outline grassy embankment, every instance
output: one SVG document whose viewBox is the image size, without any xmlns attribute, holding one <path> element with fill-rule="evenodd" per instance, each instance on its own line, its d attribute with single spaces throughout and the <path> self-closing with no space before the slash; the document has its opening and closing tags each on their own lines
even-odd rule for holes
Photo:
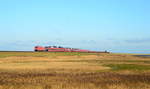
<svg viewBox="0 0 150 89">
<path fill-rule="evenodd" d="M 138 57 L 126 54 L 116 54 L 94 53 L 59 53 L 37 52 L 0 52 L 0 89 L 150 89 L 150 58 Z"/>
</svg>

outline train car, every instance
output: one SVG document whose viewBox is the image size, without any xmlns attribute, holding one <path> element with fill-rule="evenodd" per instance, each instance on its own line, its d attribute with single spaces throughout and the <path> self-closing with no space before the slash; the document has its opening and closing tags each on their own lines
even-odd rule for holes
<svg viewBox="0 0 150 89">
<path fill-rule="evenodd" d="M 72 52 L 91 52 L 89 50 L 79 49 L 72 49 Z"/>
<path fill-rule="evenodd" d="M 70 52 L 72 51 L 68 48 L 64 48 L 59 46 L 60 47 L 54 46 L 48 46 L 44 48 L 46 49 L 45 50 L 49 52 Z"/>
<path fill-rule="evenodd" d="M 34 51 L 45 51 L 45 47 L 39 46 L 35 46 Z"/>
<path fill-rule="evenodd" d="M 92 51 L 83 49 L 69 48 L 65 48 L 60 46 L 56 47 L 58 46 L 48 46 L 44 47 L 40 46 L 35 46 L 34 50 L 37 51 L 41 52 L 39 51 L 44 52 L 80 52 L 93 53 L 109 53 L 106 51 L 102 52 L 96 51 Z"/>
</svg>

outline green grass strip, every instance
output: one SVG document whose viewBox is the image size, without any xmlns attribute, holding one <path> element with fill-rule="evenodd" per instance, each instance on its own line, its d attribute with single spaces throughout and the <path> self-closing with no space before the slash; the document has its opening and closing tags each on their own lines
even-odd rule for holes
<svg viewBox="0 0 150 89">
<path fill-rule="evenodd" d="M 148 65 L 144 65 L 130 64 L 106 64 L 103 66 L 111 67 L 113 71 L 114 70 L 139 70 L 137 71 L 144 70 L 150 70 L 150 66 Z"/>
</svg>

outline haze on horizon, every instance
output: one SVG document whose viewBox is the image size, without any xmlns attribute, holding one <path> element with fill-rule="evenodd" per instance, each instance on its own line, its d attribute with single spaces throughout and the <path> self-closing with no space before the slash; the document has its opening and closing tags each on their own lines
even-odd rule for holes
<svg viewBox="0 0 150 89">
<path fill-rule="evenodd" d="M 150 53 L 150 1 L 148 0 L 0 0 L 0 50 L 33 50 L 33 47 L 37 45 L 45 46 L 50 45 L 56 45 L 60 46 L 80 48 L 94 50 L 107 50 L 112 52 L 131 53 Z"/>
</svg>

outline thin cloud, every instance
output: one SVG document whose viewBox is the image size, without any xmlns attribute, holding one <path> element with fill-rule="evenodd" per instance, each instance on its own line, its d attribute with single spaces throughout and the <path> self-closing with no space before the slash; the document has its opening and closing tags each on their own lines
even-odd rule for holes
<svg viewBox="0 0 150 89">
<path fill-rule="evenodd" d="M 150 43 L 150 38 L 143 38 L 141 39 L 133 39 L 125 40 L 125 42 L 130 43 Z"/>
</svg>

